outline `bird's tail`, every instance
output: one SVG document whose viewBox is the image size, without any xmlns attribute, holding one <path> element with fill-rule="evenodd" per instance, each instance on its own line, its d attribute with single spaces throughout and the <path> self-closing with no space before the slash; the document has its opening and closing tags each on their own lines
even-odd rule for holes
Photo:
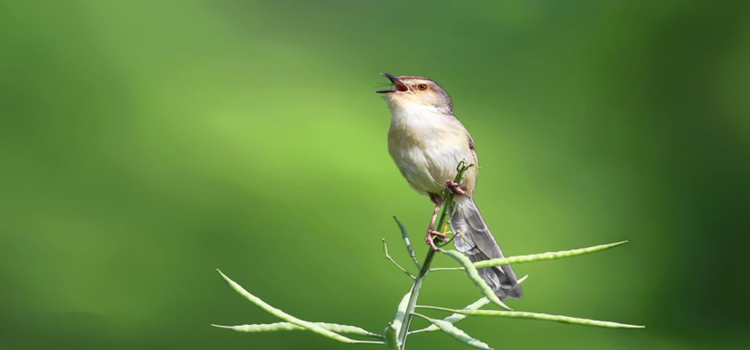
<svg viewBox="0 0 750 350">
<path fill-rule="evenodd" d="M 457 207 L 451 221 L 452 231 L 456 233 L 455 244 L 457 249 L 467 255 L 474 262 L 504 257 L 503 252 L 490 231 L 472 198 L 468 196 L 455 196 L 455 203 Z M 494 290 L 496 295 L 502 300 L 509 298 L 521 298 L 523 294 L 514 272 L 510 265 L 504 265 L 487 268 L 480 268 L 479 273 L 487 284 Z"/>
</svg>

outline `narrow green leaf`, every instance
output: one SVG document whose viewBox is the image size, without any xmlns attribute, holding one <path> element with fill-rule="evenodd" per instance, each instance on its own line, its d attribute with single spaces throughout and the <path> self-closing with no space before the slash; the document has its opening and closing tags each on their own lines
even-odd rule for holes
<svg viewBox="0 0 750 350">
<path fill-rule="evenodd" d="M 490 301 L 508 310 L 513 310 L 501 301 L 494 292 L 480 276 L 477 269 L 469 259 L 463 253 L 453 250 L 444 251 L 442 252 L 459 262 L 463 266 L 468 276 L 471 280 Z"/>
<path fill-rule="evenodd" d="M 488 344 L 485 343 L 473 338 L 449 322 L 442 320 L 433 319 L 417 313 L 413 313 L 413 315 L 420 317 L 428 321 L 439 328 L 440 330 L 453 337 L 459 341 L 463 343 L 479 349 L 491 350 Z"/>
<path fill-rule="evenodd" d="M 388 350 L 399 350 L 400 348 L 398 340 L 398 334 L 399 328 L 394 326 L 390 321 L 384 332 L 385 338 L 385 344 Z"/>
<path fill-rule="evenodd" d="M 476 310 L 491 302 L 485 297 L 484 297 L 471 304 L 466 306 L 464 309 L 467 310 Z M 455 313 L 445 318 L 444 321 L 451 322 L 449 323 L 454 324 L 462 320 L 468 316 L 459 313 Z"/>
<path fill-rule="evenodd" d="M 395 345 L 395 349 L 400 349 L 400 342 L 397 340 L 405 318 L 407 309 L 412 291 L 410 288 L 410 291 L 403 296 L 399 304 L 398 303 L 397 311 L 392 322 L 391 321 L 386 329 L 386 343 L 388 346 L 390 340 L 389 336 L 394 334 L 396 338 L 391 345 Z"/>
<path fill-rule="evenodd" d="M 439 307 L 429 306 L 418 306 L 419 308 L 432 309 L 452 312 L 472 316 L 488 316 L 532 319 L 541 320 L 581 325 L 598 327 L 613 328 L 644 328 L 646 326 L 625 324 L 613 322 L 563 316 L 529 312 L 515 311 L 485 310 L 457 310 Z"/>
<path fill-rule="evenodd" d="M 377 338 L 383 338 L 383 336 L 366 330 L 360 327 L 349 325 L 345 325 L 332 323 L 322 322 L 315 322 L 313 323 L 325 329 L 338 333 L 359 335 L 372 337 Z"/>
<path fill-rule="evenodd" d="M 518 256 L 486 260 L 474 263 L 473 266 L 477 268 L 483 268 L 504 265 L 537 261 L 558 259 L 602 251 L 616 247 L 629 242 L 627 241 L 622 241 L 613 243 L 584 248 L 570 250 L 527 255 Z"/>
<path fill-rule="evenodd" d="M 262 332 L 285 331 L 302 330 L 307 330 L 288 322 L 277 322 L 279 323 L 265 324 L 254 324 L 233 326 L 211 325 L 220 328 L 232 329 L 239 332 L 247 332 L 251 333 Z M 383 338 L 383 336 L 355 326 L 321 322 L 310 322 L 316 325 L 333 332 L 345 334 L 350 334 L 366 336 L 377 338 Z"/>
<path fill-rule="evenodd" d="M 406 315 L 406 311 L 411 293 L 411 288 L 410 291 L 403 296 L 397 308 L 397 311 L 392 322 L 393 326 L 397 328 L 400 328 L 403 322 Z"/>
<path fill-rule="evenodd" d="M 393 216 L 394 219 L 399 227 L 408 252 L 417 269 L 419 270 L 421 269 L 421 265 L 418 260 L 416 256 L 415 250 L 411 244 L 407 231 L 404 225 L 398 220 L 396 216 Z"/>
<path fill-rule="evenodd" d="M 483 297 L 475 302 L 466 306 L 463 310 L 475 310 L 480 308 L 490 303 L 489 298 Z M 454 324 L 462 320 L 468 316 L 459 313 L 455 313 L 443 319 L 445 321 Z M 425 328 L 420 329 L 409 332 L 409 334 L 424 332 L 429 332 L 439 330 L 438 326 L 432 324 Z"/>
<path fill-rule="evenodd" d="M 337 341 L 347 343 L 356 343 L 357 341 L 346 337 L 326 329 L 313 323 L 299 319 L 284 312 L 268 304 L 261 299 L 248 292 L 240 285 L 229 278 L 217 269 L 217 270 L 230 287 L 246 299 L 268 313 L 292 324 L 306 329 L 318 334 Z"/>
<path fill-rule="evenodd" d="M 477 310 L 486 305 L 490 303 L 489 299 L 483 297 L 471 304 L 470 304 L 463 308 L 463 310 Z M 467 317 L 467 315 L 457 313 L 453 313 L 452 315 L 442 319 L 453 324 L 457 323 Z M 412 334 L 424 332 L 429 332 L 439 330 L 437 326 L 431 324 L 431 325 L 425 328 L 420 329 L 409 332 L 409 334 Z M 518 280 L 518 284 L 522 283 L 527 279 L 529 275 L 526 275 L 519 279 Z"/>
<path fill-rule="evenodd" d="M 246 325 L 230 326 L 218 325 L 212 324 L 213 327 L 221 328 L 230 329 L 240 332 L 256 333 L 261 332 L 289 331 L 300 330 L 305 330 L 304 328 L 294 325 L 288 322 L 277 322 L 279 323 L 263 324 L 250 324 Z"/>
</svg>

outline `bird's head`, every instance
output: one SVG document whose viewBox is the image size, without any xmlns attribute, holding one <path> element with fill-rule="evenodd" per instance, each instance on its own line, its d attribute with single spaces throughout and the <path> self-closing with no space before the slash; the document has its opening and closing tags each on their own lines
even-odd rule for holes
<svg viewBox="0 0 750 350">
<path fill-rule="evenodd" d="M 434 81 L 428 78 L 419 76 L 402 76 L 398 77 L 385 73 L 380 74 L 386 77 L 392 82 L 392 88 L 388 90 L 379 90 L 375 92 L 385 94 L 387 100 L 391 108 L 410 108 L 422 106 L 434 108 L 443 113 L 452 113 L 452 102 L 450 97 L 444 89 Z"/>
</svg>

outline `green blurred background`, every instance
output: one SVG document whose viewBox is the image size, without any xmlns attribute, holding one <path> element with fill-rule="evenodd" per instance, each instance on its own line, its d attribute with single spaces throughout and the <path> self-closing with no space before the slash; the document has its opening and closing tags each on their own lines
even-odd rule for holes
<svg viewBox="0 0 750 350">
<path fill-rule="evenodd" d="M 218 268 L 270 303 L 303 319 L 355 324 L 379 332 L 391 318 L 410 281 L 383 258 L 379 238 L 389 238 L 393 257 L 409 265 L 392 215 L 399 216 L 419 243 L 432 205 L 409 188 L 386 153 L 386 137 L 390 115 L 383 100 L 371 91 L 388 85 L 379 73 L 431 76 L 445 86 L 454 99 L 456 114 L 474 135 L 482 166 L 477 201 L 506 252 L 514 255 L 575 248 L 627 239 L 632 243 L 611 251 L 571 259 L 518 265 L 515 271 L 532 276 L 524 285 L 526 298 L 511 303 L 516 309 L 643 324 L 646 330 L 615 330 L 507 319 L 468 319 L 461 328 L 499 349 L 747 349 L 750 344 L 746 253 L 750 223 L 750 98 L 750 1 L 705 1 L 293 1 L 19 1 L 0 2 L 0 349 L 355 349 L 309 333 L 244 334 L 213 328 L 209 324 L 266 323 L 275 320 L 230 291 L 213 269 Z M 460 308 L 480 296 L 461 273 L 432 274 L 423 293 L 423 303 Z M 409 338 L 412 349 L 457 349 L 465 346 L 434 332 Z M 418 243 L 420 258 L 427 248 Z"/>
</svg>

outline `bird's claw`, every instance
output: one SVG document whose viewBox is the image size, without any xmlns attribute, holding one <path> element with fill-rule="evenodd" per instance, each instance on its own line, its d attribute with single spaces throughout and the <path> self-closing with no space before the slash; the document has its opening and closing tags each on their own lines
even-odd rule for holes
<svg viewBox="0 0 750 350">
<path fill-rule="evenodd" d="M 452 193 L 456 195 L 465 195 L 466 193 L 465 189 L 461 188 L 461 184 L 456 182 L 452 180 L 447 180 L 446 182 L 446 186 L 448 190 Z"/>
<path fill-rule="evenodd" d="M 445 233 L 440 232 L 433 230 L 429 230 L 425 239 L 429 246 L 430 245 L 433 250 L 440 250 L 437 246 L 434 241 L 434 236 L 440 237 L 440 240 L 444 242 L 448 242 L 450 240 L 449 239 Z"/>
</svg>

